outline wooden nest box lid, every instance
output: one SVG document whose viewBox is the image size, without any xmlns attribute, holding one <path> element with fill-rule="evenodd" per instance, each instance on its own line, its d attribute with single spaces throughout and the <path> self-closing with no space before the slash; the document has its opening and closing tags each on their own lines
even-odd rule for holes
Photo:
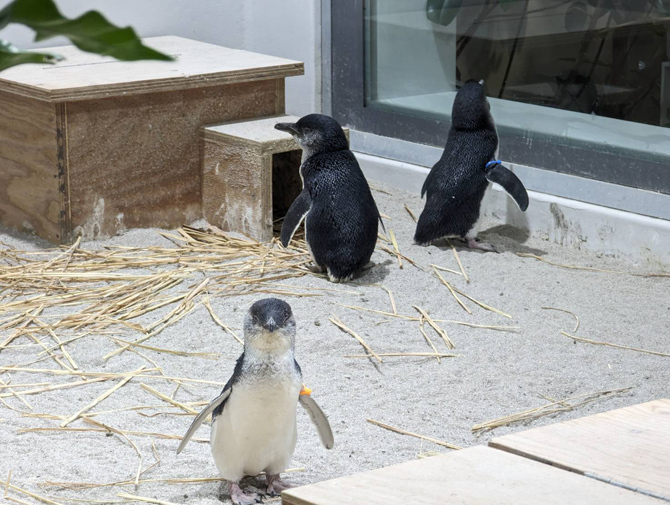
<svg viewBox="0 0 670 505">
<path fill-rule="evenodd" d="M 174 62 L 152 61 L 127 62 L 80 51 L 74 46 L 55 47 L 47 50 L 64 56 L 66 60 L 53 65 L 27 64 L 11 68 L 0 73 L 0 91 L 6 91 L 41 100 L 56 102 L 72 101 L 193 88 L 267 79 L 275 79 L 304 74 L 304 67 L 302 62 L 213 45 L 175 36 L 144 38 L 146 45 L 177 58 Z"/>
</svg>

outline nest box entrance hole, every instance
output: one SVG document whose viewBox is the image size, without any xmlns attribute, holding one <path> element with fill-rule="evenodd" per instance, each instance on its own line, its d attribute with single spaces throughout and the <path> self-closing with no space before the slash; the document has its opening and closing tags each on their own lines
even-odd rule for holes
<svg viewBox="0 0 670 505">
<path fill-rule="evenodd" d="M 284 218 L 290 206 L 302 190 L 302 182 L 299 171 L 301 163 L 302 153 L 301 149 L 282 153 L 277 153 L 272 156 L 272 197 L 274 232 L 278 233 L 281 227 L 279 220 Z"/>
</svg>

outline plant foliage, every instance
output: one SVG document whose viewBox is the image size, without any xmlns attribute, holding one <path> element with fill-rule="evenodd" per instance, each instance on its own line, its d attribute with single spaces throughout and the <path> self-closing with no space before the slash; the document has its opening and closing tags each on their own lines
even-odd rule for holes
<svg viewBox="0 0 670 505">
<path fill-rule="evenodd" d="M 74 19 L 68 19 L 61 14 L 53 0 L 15 0 L 0 11 L 0 29 L 11 23 L 23 24 L 35 31 L 35 42 L 58 36 L 65 36 L 77 47 L 81 50 L 111 57 L 124 61 L 151 60 L 172 61 L 172 57 L 145 46 L 131 27 L 120 28 L 110 23 L 103 15 L 96 11 L 89 11 Z M 55 55 L 30 51 L 20 51 L 7 41 L 0 41 L 0 71 L 15 65 L 26 63 L 54 63 L 60 58 Z"/>
</svg>

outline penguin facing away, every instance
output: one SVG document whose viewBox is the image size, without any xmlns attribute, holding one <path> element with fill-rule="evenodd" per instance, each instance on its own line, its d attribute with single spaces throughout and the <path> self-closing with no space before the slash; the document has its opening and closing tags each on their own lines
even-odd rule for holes
<svg viewBox="0 0 670 505">
<path fill-rule="evenodd" d="M 304 152 L 300 172 L 303 183 L 303 190 L 291 205 L 283 222 L 281 233 L 281 243 L 287 247 L 300 224 L 305 221 L 305 239 L 317 272 L 327 271 L 330 281 L 337 282 L 350 280 L 354 274 L 368 264 L 375 248 L 381 218 L 367 182 L 354 155 L 349 149 L 346 137 L 337 121 L 327 115 L 311 114 L 303 117 L 297 123 L 277 123 L 274 128 L 292 134 Z"/>
<path fill-rule="evenodd" d="M 433 166 L 422 187 L 421 196 L 426 195 L 426 204 L 417 224 L 414 240 L 417 244 L 426 245 L 435 240 L 447 237 L 456 237 L 466 240 L 468 247 L 490 251 L 495 250 L 492 245 L 476 241 L 476 237 L 482 199 L 491 182 L 499 184 L 512 198 L 523 212 L 527 209 L 529 201 L 526 189 L 516 175 L 495 159 L 498 146 L 498 136 L 482 83 L 470 79 L 457 93 L 453 106 L 452 123 L 444 151 L 439 161 Z"/>
<path fill-rule="evenodd" d="M 234 504 L 245 505 L 261 502 L 261 497 L 256 493 L 245 493 L 238 483 L 245 475 L 253 476 L 265 471 L 268 495 L 275 496 L 290 486 L 280 480 L 280 473 L 286 469 L 292 457 L 297 439 L 296 409 L 298 403 L 306 409 L 312 421 L 316 426 L 323 445 L 330 450 L 334 445 L 333 434 L 326 416 L 310 395 L 310 391 L 303 388 L 301 370 L 294 356 L 296 325 L 290 305 L 276 298 L 269 298 L 255 301 L 244 318 L 244 351 L 238 359 L 233 373 L 220 394 L 194 419 L 177 450 L 179 454 L 208 415 L 212 414 L 210 446 L 217 467 L 222 477 L 229 482 L 231 498 Z"/>
</svg>

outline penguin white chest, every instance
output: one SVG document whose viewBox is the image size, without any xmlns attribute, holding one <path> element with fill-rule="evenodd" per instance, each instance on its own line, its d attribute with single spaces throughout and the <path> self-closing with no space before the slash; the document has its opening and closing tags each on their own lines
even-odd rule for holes
<svg viewBox="0 0 670 505">
<path fill-rule="evenodd" d="M 279 379 L 275 377 L 271 382 L 261 381 L 246 382 L 235 385 L 221 413 L 212 424 L 211 439 L 211 448 L 217 468 L 224 479 L 236 482 L 246 475 L 256 475 L 264 471 L 275 474 L 285 470 L 289 463 L 294 451 L 297 439 L 296 410 L 301 384 L 291 378 Z"/>
</svg>

